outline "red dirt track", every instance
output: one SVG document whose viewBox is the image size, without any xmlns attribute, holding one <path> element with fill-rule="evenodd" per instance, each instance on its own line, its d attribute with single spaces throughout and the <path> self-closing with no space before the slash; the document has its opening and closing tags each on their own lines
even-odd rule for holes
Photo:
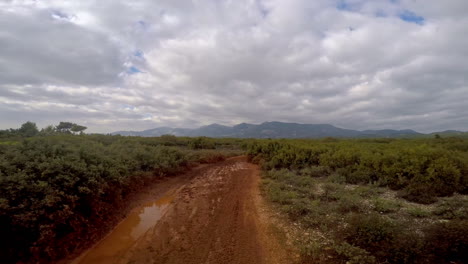
<svg viewBox="0 0 468 264">
<path fill-rule="evenodd" d="M 259 193 L 258 187 L 260 176 L 258 167 L 246 162 L 246 157 L 236 157 L 223 162 L 206 166 L 196 172 L 189 182 L 180 188 L 169 208 L 164 215 L 153 228 L 146 233 L 124 256 L 121 263 L 178 263 L 182 264 L 221 263 L 289 263 L 287 253 L 270 230 L 270 225 L 263 209 L 264 205 Z"/>
<path fill-rule="evenodd" d="M 260 173 L 255 165 L 247 163 L 245 157 L 236 157 L 220 163 L 208 166 L 199 171 L 195 177 L 179 191 L 170 208 L 153 229 L 149 231 L 125 257 L 124 263 L 197 263 L 289 263 L 284 262 L 286 255 L 281 249 L 273 235 L 269 234 L 267 224 L 262 221 L 259 208 L 261 204 L 258 188 Z"/>
</svg>

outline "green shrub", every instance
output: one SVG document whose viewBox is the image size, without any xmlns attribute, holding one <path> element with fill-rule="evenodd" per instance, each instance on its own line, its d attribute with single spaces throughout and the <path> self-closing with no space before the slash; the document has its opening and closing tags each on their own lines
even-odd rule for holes
<svg viewBox="0 0 468 264">
<path fill-rule="evenodd" d="M 385 255 L 385 250 L 389 245 L 393 243 L 400 229 L 396 224 L 376 214 L 371 214 L 369 215 L 352 215 L 348 220 L 348 226 L 345 232 L 345 240 L 349 243 L 367 250 L 375 255 Z"/>
<path fill-rule="evenodd" d="M 329 175 L 330 173 L 330 169 L 326 167 L 322 166 L 309 166 L 300 170 L 299 173 L 301 175 L 312 177 L 325 177 Z"/>
<path fill-rule="evenodd" d="M 346 174 L 346 182 L 352 184 L 364 184 L 371 183 L 375 177 L 374 176 L 375 173 L 369 169 L 365 168 L 358 168 L 353 171 Z"/>
<path fill-rule="evenodd" d="M 315 177 L 332 173 L 332 181 L 341 183 L 344 178 L 347 183 L 356 184 L 365 184 L 370 183 L 389 187 L 395 190 L 403 190 L 402 196 L 411 201 L 423 203 L 432 203 L 440 196 L 451 196 L 454 192 L 468 193 L 468 141 L 463 139 L 449 140 L 418 139 L 408 140 L 374 140 L 365 139 L 361 140 L 348 140 L 328 141 L 316 140 L 256 141 L 246 147 L 250 157 L 263 160 L 263 169 L 297 169 L 308 175 Z M 321 171 L 329 167 L 330 171 Z"/>
<path fill-rule="evenodd" d="M 300 254 L 300 263 L 303 264 L 310 264 L 321 263 L 325 262 L 322 260 L 327 260 L 328 258 L 328 254 L 326 247 L 319 242 L 311 240 L 312 241 L 309 241 L 303 242 L 298 245 Z"/>
<path fill-rule="evenodd" d="M 323 223 L 327 221 L 326 216 L 329 212 L 329 208 L 328 207 L 317 200 L 314 200 L 309 202 L 308 207 L 308 214 L 304 215 L 303 216 L 301 220 L 304 225 L 309 228 L 313 228 L 312 227 L 316 228 L 320 227 Z"/>
<path fill-rule="evenodd" d="M 340 199 L 342 194 L 344 190 L 343 186 L 338 184 L 332 183 L 323 183 L 322 186 L 323 191 L 320 197 L 321 200 L 326 201 L 336 201 Z"/>
<path fill-rule="evenodd" d="M 368 186 L 358 186 L 353 192 L 360 196 L 361 197 L 365 198 L 369 198 L 377 196 L 383 193 L 383 190 L 374 186 L 370 185 L 366 185 Z"/>
<path fill-rule="evenodd" d="M 401 264 L 424 263 L 432 263 L 428 256 L 427 249 L 425 248 L 424 239 L 422 236 L 411 230 L 406 229 L 402 232 L 400 232 L 396 235 L 393 243 L 388 245 L 384 250 L 382 256 L 379 257 L 380 260 L 384 260 L 390 263 Z"/>
<path fill-rule="evenodd" d="M 309 202 L 311 201 L 307 199 L 297 199 L 297 195 L 293 193 L 289 193 L 288 201 L 292 201 L 287 205 L 289 206 L 283 207 L 283 208 L 290 217 L 294 220 L 303 219 L 301 218 L 307 215 L 312 214 L 317 211 L 317 205 L 313 203 Z"/>
<path fill-rule="evenodd" d="M 275 201 L 280 204 L 282 209 L 295 221 L 301 223 L 303 227 L 319 231 L 334 243 L 325 246 L 314 241 L 304 244 L 301 256 L 303 263 L 367 263 L 451 263 L 466 263 L 466 240 L 467 212 L 466 199 L 457 195 L 449 198 L 437 198 L 459 193 L 468 193 L 468 139 L 444 139 L 437 140 L 429 139 L 376 140 L 372 139 L 354 140 L 306 140 L 256 141 L 247 147 L 250 156 L 263 163 L 263 168 L 270 170 L 265 178 Z M 400 213 L 407 204 L 377 197 L 385 190 L 385 186 L 398 191 L 399 196 L 411 201 L 426 204 L 441 201 L 432 212 L 416 208 L 408 208 L 406 212 L 410 216 Z M 375 210 L 368 215 L 363 211 L 367 208 L 368 199 Z M 448 222 L 429 225 L 434 219 L 443 219 Z M 421 221 L 413 218 L 433 218 L 428 221 Z M 360 186 L 343 186 L 347 183 L 362 185 Z M 411 230 L 417 225 L 417 230 Z"/>
<path fill-rule="evenodd" d="M 188 144 L 188 147 L 192 149 L 215 149 L 215 144 L 209 138 L 205 137 L 198 137 L 190 140 Z"/>
<path fill-rule="evenodd" d="M 421 218 L 425 218 L 430 216 L 431 214 L 430 212 L 421 208 L 415 207 L 414 208 L 410 208 L 409 207 L 408 212 L 412 217 Z"/>
<path fill-rule="evenodd" d="M 423 204 L 431 204 L 437 201 L 437 199 L 433 194 L 430 187 L 426 184 L 411 183 L 411 184 L 407 186 L 404 190 L 400 192 L 400 196 L 405 199 L 409 201 L 410 201 Z"/>
<path fill-rule="evenodd" d="M 344 213 L 357 212 L 361 212 L 362 210 L 361 206 L 362 202 L 359 197 L 358 197 L 354 195 L 346 194 L 348 195 L 342 194 L 339 199 L 338 202 L 338 208 L 339 212 Z"/>
<path fill-rule="evenodd" d="M 452 199 L 450 200 L 444 201 L 436 207 L 434 211 L 433 210 L 433 214 L 444 219 L 453 219 L 468 220 L 468 210 L 467 201 L 466 199 L 454 200 L 456 199 Z"/>
<path fill-rule="evenodd" d="M 292 204 L 293 200 L 298 198 L 298 193 L 294 191 L 290 190 L 286 190 L 285 186 L 279 183 L 274 182 L 270 182 L 266 187 L 269 198 L 272 201 L 283 205 L 288 204 Z"/>
<path fill-rule="evenodd" d="M 346 242 L 342 243 L 334 246 L 335 252 L 347 262 L 345 263 L 354 264 L 371 264 L 376 263 L 376 260 L 374 256 L 373 256 L 367 251 L 361 248 L 352 245 Z"/>
<path fill-rule="evenodd" d="M 434 263 L 465 263 L 468 259 L 468 220 L 453 220 L 448 222 L 437 223 L 430 226 L 425 230 L 427 243 L 426 248 L 429 253 L 435 261 Z"/>
<path fill-rule="evenodd" d="M 368 252 L 380 262 L 393 263 L 418 263 L 426 261 L 433 263 L 428 257 L 428 253 L 424 238 L 415 232 L 406 228 L 403 223 L 396 223 L 376 214 L 368 215 L 354 215 L 348 219 L 348 226 L 344 233 L 344 237 L 347 242 L 356 247 L 363 249 Z"/>
<path fill-rule="evenodd" d="M 380 198 L 376 198 L 378 199 L 375 199 L 373 204 L 376 211 L 380 213 L 390 213 L 398 211 L 401 207 L 401 204 L 397 202 Z"/>
<path fill-rule="evenodd" d="M 346 177 L 339 173 L 335 172 L 332 172 L 328 178 L 328 181 L 334 183 L 341 184 L 346 183 Z"/>
<path fill-rule="evenodd" d="M 460 182 L 461 175 L 460 168 L 458 168 L 454 161 L 447 157 L 442 156 L 432 161 L 430 166 L 426 170 L 426 174 L 427 183 L 430 187 L 430 189 L 435 196 L 449 196 L 453 194 L 457 189 Z"/>
<path fill-rule="evenodd" d="M 105 227 L 111 225 L 116 212 L 121 211 L 128 196 L 138 191 L 157 176 L 167 176 L 184 170 L 189 160 L 187 151 L 179 147 L 168 147 L 167 144 L 188 146 L 190 140 L 170 137 L 156 138 L 147 138 L 93 135 L 83 135 L 77 136 L 60 134 L 49 136 L 39 136 L 18 139 L 17 144 L 0 144 L 0 244 L 4 245 L 0 253 L 1 263 L 14 263 L 22 261 L 48 262 L 72 253 L 75 247 L 80 246 L 92 236 L 105 231 Z M 203 155 L 195 155 L 189 161 L 201 160 Z M 216 141 L 210 138 L 203 147 Z M 216 155 L 215 161 L 221 158 Z"/>
</svg>

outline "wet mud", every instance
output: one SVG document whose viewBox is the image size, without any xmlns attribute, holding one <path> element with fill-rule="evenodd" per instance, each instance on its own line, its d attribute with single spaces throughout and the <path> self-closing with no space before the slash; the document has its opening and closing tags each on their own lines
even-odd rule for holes
<svg viewBox="0 0 468 264">
<path fill-rule="evenodd" d="M 256 165 L 248 163 L 245 157 L 236 157 L 215 164 L 211 164 L 193 171 L 183 184 L 175 186 L 159 198 L 139 206 L 108 235 L 99 243 L 76 259 L 73 264 L 111 263 L 116 264 L 134 263 L 189 264 L 215 263 L 232 264 L 270 263 L 268 264 L 293 263 L 286 249 L 270 231 L 269 216 L 265 214 L 264 203 L 259 191 L 260 171 Z"/>
<path fill-rule="evenodd" d="M 79 258 L 72 262 L 74 264 L 113 264 L 119 262 L 127 252 L 140 238 L 158 222 L 166 211 L 170 203 L 174 198 L 177 190 L 171 190 L 155 201 L 149 202 L 140 207 L 135 209 L 122 221 L 104 238 L 93 247 L 82 254 Z"/>
</svg>

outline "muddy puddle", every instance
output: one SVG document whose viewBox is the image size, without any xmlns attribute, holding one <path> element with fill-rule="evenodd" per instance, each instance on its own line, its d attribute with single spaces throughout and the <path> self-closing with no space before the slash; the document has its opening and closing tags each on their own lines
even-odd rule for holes
<svg viewBox="0 0 468 264">
<path fill-rule="evenodd" d="M 71 263 L 73 264 L 111 264 L 118 263 L 129 249 L 149 230 L 155 225 L 165 212 L 170 203 L 174 198 L 177 190 L 171 190 L 162 197 L 152 202 L 147 203 L 140 207 L 135 209 L 121 222 L 104 238 L 93 247 L 84 253 L 78 258 Z"/>
</svg>

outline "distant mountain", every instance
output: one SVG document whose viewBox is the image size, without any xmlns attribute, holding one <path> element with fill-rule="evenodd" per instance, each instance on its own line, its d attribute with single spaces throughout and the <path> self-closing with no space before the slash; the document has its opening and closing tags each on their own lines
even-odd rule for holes
<svg viewBox="0 0 468 264">
<path fill-rule="evenodd" d="M 155 137 L 160 136 L 165 134 L 169 134 L 179 136 L 185 136 L 185 135 L 190 129 L 177 128 L 163 127 L 159 127 L 161 128 L 157 128 L 143 131 L 119 131 L 111 133 L 112 134 L 116 135 L 129 136 L 134 136 Z"/>
<path fill-rule="evenodd" d="M 366 130 L 362 131 L 339 128 L 329 124 L 304 124 L 276 122 L 267 122 L 260 124 L 252 124 L 242 123 L 231 127 L 217 124 L 213 124 L 193 129 L 163 127 L 142 131 L 119 131 L 111 133 L 115 135 L 132 136 L 155 137 L 167 134 L 178 136 L 195 137 L 199 136 L 216 137 L 249 138 L 321 138 L 326 137 L 349 138 L 375 138 L 412 137 L 424 135 L 413 130 L 393 130 L 389 129 L 381 130 Z"/>
<path fill-rule="evenodd" d="M 361 134 L 358 136 L 363 137 L 385 137 L 389 138 L 404 137 L 413 136 L 424 135 L 413 130 L 405 129 L 407 130 L 398 130 L 384 129 L 382 130 L 368 130 L 360 131 Z"/>
<path fill-rule="evenodd" d="M 446 131 L 435 132 L 427 135 L 435 136 L 437 134 L 442 137 L 459 136 L 468 136 L 468 132 L 464 132 L 456 130 L 444 130 Z"/>
</svg>

